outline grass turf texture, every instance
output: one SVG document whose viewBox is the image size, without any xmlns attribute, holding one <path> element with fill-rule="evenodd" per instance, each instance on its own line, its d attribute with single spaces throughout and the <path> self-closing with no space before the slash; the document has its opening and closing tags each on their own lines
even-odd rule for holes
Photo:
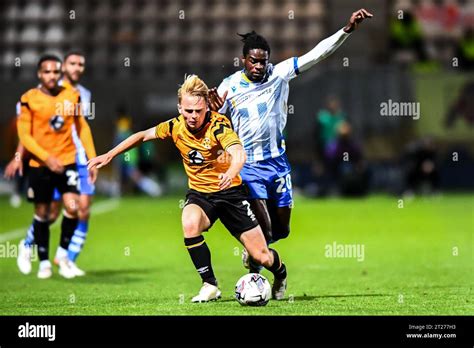
<svg viewBox="0 0 474 348">
<path fill-rule="evenodd" d="M 331 199 L 317 201 L 296 196 L 290 237 L 275 244 L 289 268 L 287 300 L 270 302 L 265 308 L 241 307 L 233 297 L 235 282 L 245 273 L 237 249 L 241 245 L 218 223 L 205 236 L 212 253 L 213 265 L 224 297 L 215 303 L 193 304 L 189 301 L 199 290 L 200 280 L 183 245 L 180 221 L 180 197 L 155 198 L 123 198 L 115 210 L 92 216 L 88 238 L 77 264 L 88 272 L 85 277 L 68 280 L 60 278 L 55 267 L 53 278 L 44 281 L 36 278 L 38 263 L 34 262 L 32 274 L 26 276 L 18 273 L 15 257 L 0 257 L 0 315 L 7 315 L 459 315 L 474 314 L 472 290 L 473 280 L 473 197 L 468 195 L 445 195 L 437 197 L 419 198 L 404 202 L 401 209 L 396 197 L 374 196 L 359 200 Z M 25 203 L 18 209 L 11 208 L 6 197 L 0 199 L 0 234 L 28 225 L 32 215 L 32 207 Z M 334 243 L 364 245 L 364 260 L 358 262 L 356 258 L 330 258 L 325 256 L 325 247 Z M 54 255 L 59 237 L 59 223 L 52 228 L 50 258 Z M 19 242 L 17 238 L 0 243 L 5 246 Z M 272 282 L 273 276 L 264 270 L 263 274 Z"/>
</svg>

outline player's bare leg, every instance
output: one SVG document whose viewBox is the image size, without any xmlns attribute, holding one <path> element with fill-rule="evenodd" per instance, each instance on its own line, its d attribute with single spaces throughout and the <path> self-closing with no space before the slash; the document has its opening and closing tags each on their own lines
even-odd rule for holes
<svg viewBox="0 0 474 348">
<path fill-rule="evenodd" d="M 286 267 L 281 261 L 279 254 L 273 249 L 269 249 L 261 229 L 259 226 L 245 232 L 240 235 L 240 240 L 248 252 L 251 258 L 256 262 L 262 265 L 271 272 L 275 276 L 272 288 L 272 297 L 278 300 L 283 299 L 285 293 L 287 281 L 286 280 L 287 276 Z"/>
<path fill-rule="evenodd" d="M 255 199 L 250 201 L 251 207 L 258 221 L 267 242 L 272 241 L 272 223 L 270 214 L 267 205 L 267 201 L 263 199 Z"/>
<path fill-rule="evenodd" d="M 284 207 L 277 207 L 269 204 L 269 209 L 268 209 L 271 221 L 272 231 L 272 237 L 271 242 L 273 243 L 281 239 L 287 238 L 290 232 L 290 221 L 292 208 L 290 206 Z"/>
<path fill-rule="evenodd" d="M 58 218 L 60 213 L 61 205 L 61 200 L 53 200 L 50 205 L 50 209 L 49 211 L 48 218 L 50 225 L 54 223 Z"/>
<path fill-rule="evenodd" d="M 221 292 L 218 288 L 216 279 L 212 268 L 210 251 L 201 233 L 208 229 L 211 224 L 209 219 L 201 207 L 195 204 L 189 204 L 184 207 L 182 214 L 182 222 L 184 237 L 184 242 L 194 265 L 201 277 L 203 285 L 198 295 L 194 296 L 191 302 L 206 302 L 216 300 L 221 297 Z"/>
<path fill-rule="evenodd" d="M 250 201 L 251 207 L 258 221 L 261 228 L 267 244 L 272 240 L 272 225 L 269 211 L 267 205 L 267 201 L 263 199 L 256 199 Z M 245 248 L 242 253 L 242 260 L 245 268 L 249 269 L 250 273 L 259 273 L 263 267 L 253 260 L 249 255 Z"/>
</svg>

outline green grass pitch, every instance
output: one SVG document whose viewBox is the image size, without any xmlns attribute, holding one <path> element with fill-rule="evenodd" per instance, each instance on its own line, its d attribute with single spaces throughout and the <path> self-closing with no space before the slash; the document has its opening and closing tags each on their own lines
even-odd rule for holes
<svg viewBox="0 0 474 348">
<path fill-rule="evenodd" d="M 10 208 L 7 198 L 0 199 L 0 252 L 0 315 L 470 315 L 474 314 L 472 290 L 473 284 L 473 196 L 462 194 L 422 198 L 399 202 L 397 197 L 375 196 L 359 200 L 334 199 L 316 200 L 296 196 L 290 237 L 275 244 L 289 269 L 287 300 L 270 302 L 265 308 L 241 307 L 233 297 L 235 282 L 247 271 L 242 267 L 239 244 L 218 222 L 205 236 L 212 253 L 214 269 L 224 297 L 215 303 L 193 304 L 189 301 L 200 289 L 200 280 L 183 245 L 180 221 L 180 196 L 151 199 L 142 197 L 121 199 L 118 203 L 97 199 L 86 246 L 77 263 L 88 272 L 85 277 L 68 280 L 60 278 L 55 267 L 53 278 L 44 281 L 36 278 L 37 262 L 33 265 L 33 273 L 27 276 L 18 273 L 12 248 L 20 239 L 18 230 L 31 222 L 32 207 L 25 202 L 19 209 Z M 364 257 L 328 257 L 327 250 L 334 243 L 364 246 Z M 50 258 L 54 254 L 59 237 L 59 223 L 52 227 Z M 264 275 L 272 282 L 272 275 L 265 271 Z"/>
</svg>

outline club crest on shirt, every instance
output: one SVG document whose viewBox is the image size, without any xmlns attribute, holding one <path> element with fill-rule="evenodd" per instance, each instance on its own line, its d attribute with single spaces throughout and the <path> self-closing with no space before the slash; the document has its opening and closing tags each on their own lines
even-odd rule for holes
<svg viewBox="0 0 474 348">
<path fill-rule="evenodd" d="M 54 131 L 58 131 L 63 127 L 64 123 L 64 119 L 62 116 L 58 115 L 55 115 L 50 118 L 49 123 L 51 127 Z"/>
<path fill-rule="evenodd" d="M 202 144 L 206 149 L 210 149 L 211 147 L 211 141 L 210 139 L 206 137 L 206 139 L 205 137 Z"/>
<path fill-rule="evenodd" d="M 194 149 L 193 149 L 188 152 L 188 157 L 191 164 L 198 165 L 202 164 L 204 162 L 204 158 L 202 154 L 198 151 Z"/>
</svg>

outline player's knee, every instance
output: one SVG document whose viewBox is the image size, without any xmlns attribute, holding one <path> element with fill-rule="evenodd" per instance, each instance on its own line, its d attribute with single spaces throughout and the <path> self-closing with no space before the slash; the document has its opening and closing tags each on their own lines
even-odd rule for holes
<svg viewBox="0 0 474 348">
<path fill-rule="evenodd" d="M 198 220 L 194 219 L 186 219 L 182 221 L 183 226 L 183 230 L 185 238 L 190 238 L 195 237 L 201 235 L 200 225 Z"/>
<path fill-rule="evenodd" d="M 70 201 L 64 205 L 64 209 L 67 214 L 71 217 L 73 218 L 77 218 L 78 216 L 78 206 L 77 202 L 73 201 Z"/>
</svg>

